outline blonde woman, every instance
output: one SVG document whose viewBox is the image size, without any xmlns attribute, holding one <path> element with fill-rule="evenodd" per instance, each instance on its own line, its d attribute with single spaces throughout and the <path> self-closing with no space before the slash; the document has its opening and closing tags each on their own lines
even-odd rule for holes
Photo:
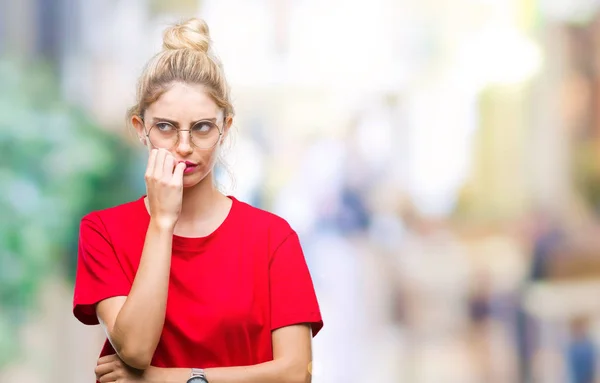
<svg viewBox="0 0 600 383">
<path fill-rule="evenodd" d="M 297 234 L 284 219 L 223 194 L 215 188 L 214 168 L 221 147 L 229 132 L 234 114 L 229 88 L 218 60 L 212 54 L 208 27 L 203 20 L 192 19 L 165 30 L 163 50 L 150 60 L 139 80 L 136 105 L 130 110 L 129 118 L 141 141 L 150 150 L 145 177 L 148 194 L 135 201 L 86 215 L 81 221 L 78 266 L 74 297 L 74 315 L 83 323 L 89 325 L 101 324 L 107 336 L 95 373 L 98 382 L 265 383 L 310 381 L 311 341 L 323 325 L 318 303 Z"/>
</svg>

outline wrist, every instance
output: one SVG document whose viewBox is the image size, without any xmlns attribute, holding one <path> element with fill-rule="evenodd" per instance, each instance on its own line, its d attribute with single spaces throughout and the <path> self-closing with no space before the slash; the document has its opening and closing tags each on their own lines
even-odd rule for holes
<svg viewBox="0 0 600 383">
<path fill-rule="evenodd" d="M 191 374 L 191 369 L 187 368 L 160 368 L 150 366 L 145 372 L 144 377 L 144 381 L 150 383 L 186 383 L 189 378 Z"/>
<path fill-rule="evenodd" d="M 157 218 L 151 217 L 150 222 L 150 226 L 154 228 L 159 231 L 170 232 L 171 234 L 174 230 L 176 224 L 176 220 L 168 218 Z"/>
</svg>

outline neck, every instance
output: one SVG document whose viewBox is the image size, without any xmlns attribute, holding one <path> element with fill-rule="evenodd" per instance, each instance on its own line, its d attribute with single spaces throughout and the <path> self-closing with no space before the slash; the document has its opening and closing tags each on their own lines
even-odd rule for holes
<svg viewBox="0 0 600 383">
<path fill-rule="evenodd" d="M 182 204 L 182 208 L 178 223 L 185 225 L 196 222 L 197 223 L 211 219 L 215 212 L 226 198 L 214 185 L 212 171 L 198 184 L 190 188 L 184 188 Z"/>
</svg>

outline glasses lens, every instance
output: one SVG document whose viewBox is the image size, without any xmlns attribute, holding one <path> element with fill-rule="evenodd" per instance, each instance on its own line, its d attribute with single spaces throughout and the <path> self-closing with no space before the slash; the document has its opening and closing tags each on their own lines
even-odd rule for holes
<svg viewBox="0 0 600 383">
<path fill-rule="evenodd" d="M 194 145 L 199 148 L 204 149 L 208 149 L 214 147 L 218 141 L 220 136 L 220 132 L 218 126 L 211 121 L 200 121 L 194 125 L 191 129 L 191 138 Z"/>
<path fill-rule="evenodd" d="M 220 135 L 220 131 L 217 125 L 211 121 L 200 121 L 193 126 L 190 131 L 191 140 L 193 145 L 201 149 L 209 149 L 215 146 L 219 139 Z M 149 131 L 148 136 L 151 143 L 154 147 L 167 149 L 171 149 L 178 144 L 179 136 L 178 130 L 172 125 L 168 123 L 162 122 L 154 125 Z M 184 130 L 181 134 L 186 134 Z"/>
<path fill-rule="evenodd" d="M 177 143 L 178 139 L 178 132 L 176 128 L 172 125 L 168 123 L 158 123 L 150 129 L 148 136 L 151 143 L 154 147 L 166 149 L 170 149 L 174 147 Z"/>
</svg>

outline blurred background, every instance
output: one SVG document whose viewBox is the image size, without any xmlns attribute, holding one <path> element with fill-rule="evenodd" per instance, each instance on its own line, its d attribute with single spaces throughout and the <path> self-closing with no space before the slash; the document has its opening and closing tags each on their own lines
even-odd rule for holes
<svg viewBox="0 0 600 383">
<path fill-rule="evenodd" d="M 236 113 L 234 138 L 228 153 L 229 170 L 219 170 L 220 187 L 227 193 L 285 217 L 300 234 L 326 323 L 314 344 L 314 382 L 498 383 L 535 382 L 599 383 L 600 298 L 600 0 L 9 0 L 0 2 L 0 383 L 39 383 L 90 382 L 104 336 L 100 328 L 80 325 L 70 313 L 79 221 L 85 213 L 132 200 L 144 193 L 145 152 L 125 125 L 125 111 L 134 101 L 135 82 L 145 62 L 160 49 L 162 29 L 189 15 L 206 18 L 233 91 Z"/>
</svg>

